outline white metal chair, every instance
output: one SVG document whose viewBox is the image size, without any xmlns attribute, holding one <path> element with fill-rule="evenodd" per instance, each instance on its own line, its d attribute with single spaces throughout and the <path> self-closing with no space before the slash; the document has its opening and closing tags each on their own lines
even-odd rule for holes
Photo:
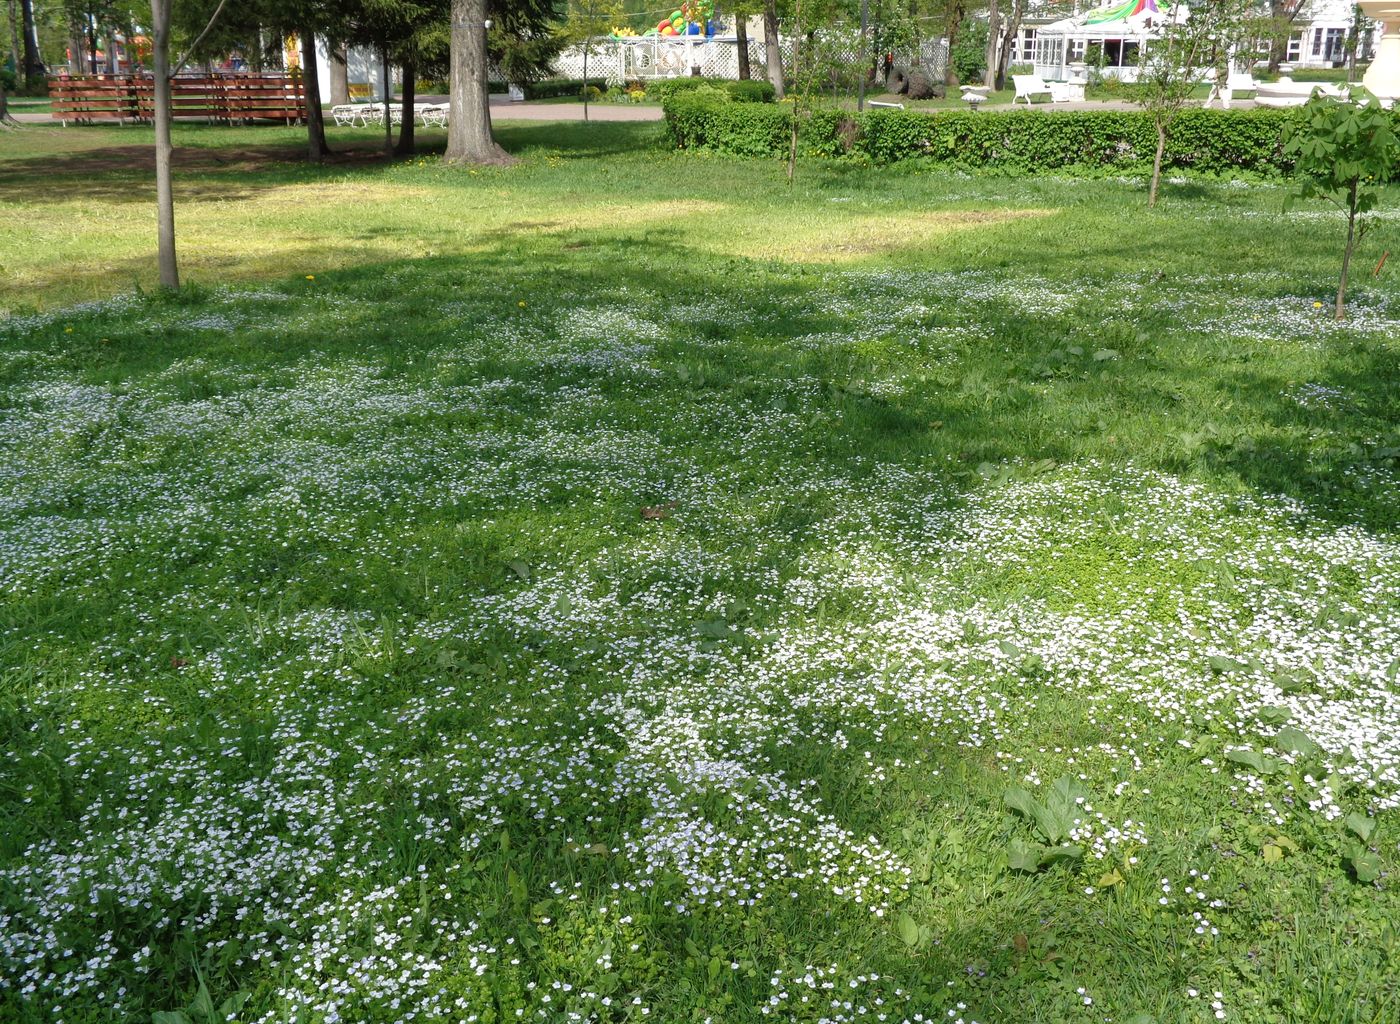
<svg viewBox="0 0 1400 1024">
<path fill-rule="evenodd" d="M 1052 103 L 1057 101 L 1052 86 L 1036 75 L 1017 74 L 1012 76 L 1015 89 L 1013 104 L 1020 99 L 1024 99 L 1029 107 L 1032 103 L 1035 96 L 1044 96 Z"/>
</svg>

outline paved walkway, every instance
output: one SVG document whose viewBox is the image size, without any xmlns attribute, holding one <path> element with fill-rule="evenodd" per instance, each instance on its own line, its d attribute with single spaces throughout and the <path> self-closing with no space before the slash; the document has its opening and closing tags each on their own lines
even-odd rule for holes
<svg viewBox="0 0 1400 1024">
<path fill-rule="evenodd" d="M 511 102 L 493 97 L 490 104 L 492 121 L 514 120 L 583 121 L 584 107 L 583 103 L 543 103 Z M 622 122 L 660 121 L 663 117 L 662 109 L 655 105 L 600 103 L 588 105 L 589 120 Z"/>
</svg>

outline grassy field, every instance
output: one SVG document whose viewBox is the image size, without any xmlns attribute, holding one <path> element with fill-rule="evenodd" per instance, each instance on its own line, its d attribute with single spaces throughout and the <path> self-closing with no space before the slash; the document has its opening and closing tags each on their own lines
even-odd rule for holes
<svg viewBox="0 0 1400 1024">
<path fill-rule="evenodd" d="M 0 142 L 0 1020 L 21 1022 L 768 1021 L 1383 1023 L 1399 1020 L 1400 662 L 1400 294 L 1392 271 L 1370 272 L 1395 234 L 1395 191 L 1362 248 L 1351 320 L 1328 318 L 1341 225 L 1322 208 L 1284 213 L 1278 186 L 1174 181 L 1149 213 L 1142 181 L 957 176 L 927 168 L 804 163 L 789 187 L 778 165 L 671 153 L 655 125 L 503 125 L 518 166 L 474 171 L 351 151 L 321 169 L 302 164 L 296 131 L 181 128 L 177 212 L 187 289 L 153 295 L 153 216 L 144 129 L 24 130 Z"/>
</svg>

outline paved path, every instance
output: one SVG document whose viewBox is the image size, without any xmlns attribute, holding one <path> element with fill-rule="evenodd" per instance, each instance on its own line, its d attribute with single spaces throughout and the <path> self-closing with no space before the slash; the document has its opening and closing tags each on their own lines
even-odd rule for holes
<svg viewBox="0 0 1400 1024">
<path fill-rule="evenodd" d="M 493 121 L 522 120 L 579 121 L 583 120 L 584 107 L 583 103 L 539 103 L 511 102 L 493 97 L 490 106 Z M 589 105 L 588 110 L 590 120 L 622 122 L 657 121 L 664 119 L 661 107 L 652 105 L 603 103 Z"/>
</svg>

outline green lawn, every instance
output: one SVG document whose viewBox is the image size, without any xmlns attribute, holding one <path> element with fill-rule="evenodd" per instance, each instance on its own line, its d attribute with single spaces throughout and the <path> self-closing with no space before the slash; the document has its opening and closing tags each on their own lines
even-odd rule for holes
<svg viewBox="0 0 1400 1024">
<path fill-rule="evenodd" d="M 0 137 L 0 902 L 0 1020 L 21 1022 L 778 1021 L 1390 1023 L 1400 1019 L 1396 879 L 1400 863 L 1400 476 L 1400 294 L 1392 271 L 1370 272 L 1395 237 L 1395 190 L 1360 253 L 1350 321 L 1327 316 L 1342 228 L 1323 208 L 1282 209 L 1278 186 L 1172 181 L 1152 213 L 1140 179 L 968 177 L 913 164 L 881 169 L 804 161 L 790 187 L 777 164 L 668 152 L 658 125 L 503 124 L 516 167 L 473 171 L 374 156 L 372 131 L 335 134 L 364 146 L 319 169 L 302 164 L 296 130 L 179 128 L 178 217 L 187 290 L 155 293 L 147 129 L 29 129 Z"/>
</svg>

